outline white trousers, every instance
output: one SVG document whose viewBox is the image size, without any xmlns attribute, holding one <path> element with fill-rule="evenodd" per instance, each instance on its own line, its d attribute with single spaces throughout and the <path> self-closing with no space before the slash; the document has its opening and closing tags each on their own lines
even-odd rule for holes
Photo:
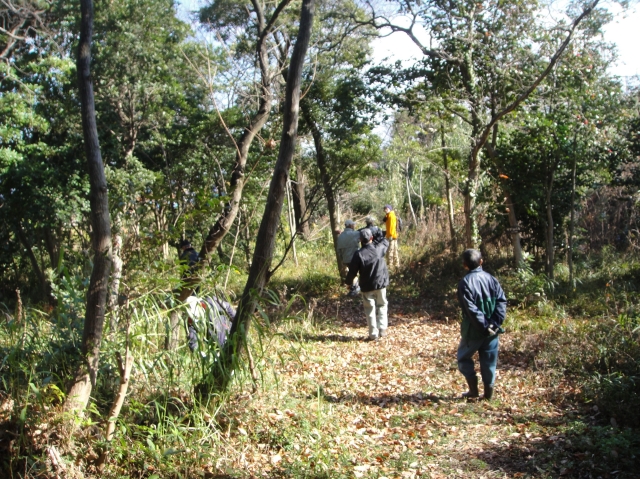
<svg viewBox="0 0 640 479">
<path fill-rule="evenodd" d="M 386 288 L 381 289 L 368 292 L 363 292 L 362 295 L 364 308 L 368 323 L 370 337 L 378 337 L 380 333 L 380 330 L 386 330 L 388 326 L 387 307 Z"/>
</svg>

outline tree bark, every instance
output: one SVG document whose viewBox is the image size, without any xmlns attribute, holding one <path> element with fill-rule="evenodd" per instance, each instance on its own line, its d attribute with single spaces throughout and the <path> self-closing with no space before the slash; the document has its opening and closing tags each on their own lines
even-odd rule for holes
<svg viewBox="0 0 640 479">
<path fill-rule="evenodd" d="M 573 295 L 573 291 L 575 287 L 573 260 L 574 226 L 575 228 L 575 204 L 576 182 L 577 156 L 575 149 L 575 139 L 574 141 L 572 174 L 571 204 L 569 229 L 568 248 L 569 249 L 568 256 L 569 278 L 569 282 L 571 290 L 571 295 Z"/>
<path fill-rule="evenodd" d="M 410 210 L 414 224 L 417 230 L 418 224 L 416 216 L 411 200 L 410 172 L 410 157 L 405 165 L 405 180 L 407 193 L 407 197 L 409 205 Z"/>
<path fill-rule="evenodd" d="M 445 190 L 447 201 L 447 209 L 452 252 L 457 254 L 457 239 L 455 229 L 455 223 L 454 212 L 450 180 L 450 173 L 449 169 L 445 135 L 443 122 L 441 120 L 441 144 L 443 155 L 443 164 L 445 180 Z"/>
<path fill-rule="evenodd" d="M 97 376 L 105 313 L 111 262 L 111 235 L 108 205 L 108 191 L 100 149 L 96 121 L 94 98 L 90 68 L 91 60 L 91 47 L 93 24 L 93 0 L 81 0 L 81 28 L 77 63 L 84 143 L 87 158 L 90 184 L 90 203 L 92 232 L 93 268 L 90 279 L 81 348 L 82 359 L 67 394 L 64 407 L 68 411 L 83 411 L 86 407 Z"/>
<path fill-rule="evenodd" d="M 112 252 L 112 269 L 108 303 L 109 310 L 114 313 L 114 319 L 118 308 L 119 288 L 122 275 L 123 263 L 121 257 L 121 253 L 123 241 L 122 235 L 120 231 L 120 221 L 116 219 L 116 232 L 113 237 Z M 117 327 L 117 321 L 113 321 L 112 328 Z"/>
<path fill-rule="evenodd" d="M 44 237 L 47 250 L 50 260 L 51 268 L 57 270 L 60 257 L 60 247 L 59 242 L 56 237 L 50 225 L 46 225 L 43 229 Z"/>
<path fill-rule="evenodd" d="M 298 161 L 296 167 L 296 181 L 292 183 L 292 188 L 293 204 L 295 215 L 295 220 L 297 232 L 305 239 L 308 239 L 310 233 L 308 219 L 309 215 L 307 209 L 306 197 L 305 193 L 306 185 L 306 176 L 302 166 Z"/>
<path fill-rule="evenodd" d="M 511 234 L 512 243 L 514 254 L 514 259 L 516 268 L 520 267 L 524 259 L 521 243 L 521 239 L 519 231 L 519 227 L 515 211 L 515 206 L 510 192 L 503 188 L 503 191 L 506 199 L 510 228 L 512 229 Z"/>
<path fill-rule="evenodd" d="M 40 283 L 41 287 L 42 299 L 52 305 L 55 305 L 55 300 L 51 295 L 51 288 L 42 268 L 40 266 L 30 243 L 29 242 L 27 235 L 19 220 L 16 224 L 16 232 L 19 240 L 23 245 L 26 251 L 34 271 Z"/>
<path fill-rule="evenodd" d="M 546 238 L 546 250 L 545 267 L 548 278 L 553 280 L 554 274 L 554 224 L 552 208 L 552 192 L 554 177 L 554 171 L 551 171 L 548 185 L 546 189 L 546 221 L 547 225 Z"/>
<path fill-rule="evenodd" d="M 278 158 L 274 170 L 263 216 L 258 233 L 249 276 L 230 330 L 229 339 L 225 344 L 220 360 L 221 371 L 216 371 L 220 386 L 225 389 L 236 361 L 237 353 L 246 346 L 246 338 L 259 296 L 269 279 L 269 269 L 271 265 L 277 232 L 280 222 L 286 185 L 296 145 L 301 77 L 305 57 L 311 34 L 314 11 L 314 0 L 303 0 L 301 11 L 300 27 L 290 63 L 286 87 L 283 123 L 283 130 Z"/>
<path fill-rule="evenodd" d="M 338 252 L 337 241 L 337 235 L 333 233 L 340 228 L 339 223 L 334 188 L 327 167 L 325 152 L 323 145 L 321 132 L 314 118 L 307 101 L 303 101 L 301 107 L 303 117 L 312 134 L 316 151 L 316 161 L 320 173 L 320 177 L 325 195 L 329 216 L 331 232 L 336 260 L 336 264 L 339 274 L 342 278 L 341 258 Z"/>
</svg>

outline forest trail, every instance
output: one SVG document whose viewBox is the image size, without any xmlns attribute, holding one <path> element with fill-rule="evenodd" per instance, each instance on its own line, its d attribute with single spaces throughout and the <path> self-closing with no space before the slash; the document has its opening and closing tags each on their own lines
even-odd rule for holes
<svg viewBox="0 0 640 479">
<path fill-rule="evenodd" d="M 571 452 L 572 443 L 566 434 L 566 417 L 574 413 L 557 402 L 572 390 L 569 385 L 552 379 L 546 372 L 533 370 L 531 357 L 517 352 L 510 333 L 501 336 L 501 352 L 495 398 L 492 402 L 462 400 L 459 395 L 466 390 L 466 382 L 457 370 L 455 355 L 459 338 L 458 321 L 437 320 L 392 297 L 390 301 L 389 336 L 374 342 L 366 342 L 367 328 L 359 299 L 337 299 L 319 306 L 328 317 L 335 316 L 336 322 L 305 332 L 282 332 L 276 343 L 278 359 L 272 363 L 279 385 L 246 403 L 252 413 L 238 418 L 239 434 L 260 439 L 255 453 L 245 452 L 236 466 L 242 466 L 258 475 L 294 477 L 369 477 L 384 478 L 443 477 L 588 477 L 593 465 L 585 454 Z M 265 423 L 265 408 L 269 424 Z"/>
</svg>

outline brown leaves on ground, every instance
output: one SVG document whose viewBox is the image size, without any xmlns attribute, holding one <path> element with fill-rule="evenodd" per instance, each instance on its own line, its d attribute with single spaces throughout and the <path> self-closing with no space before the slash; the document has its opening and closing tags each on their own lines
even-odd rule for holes
<svg viewBox="0 0 640 479">
<path fill-rule="evenodd" d="M 562 433 L 564 411 L 552 399 L 573 392 L 570 383 L 534 369 L 528 352 L 515 350 L 509 333 L 501 338 L 501 357 L 494 401 L 465 402 L 459 395 L 467 389 L 464 379 L 457 370 L 455 355 L 459 338 L 459 325 L 454 321 L 433 320 L 427 309 L 391 302 L 388 336 L 374 342 L 365 342 L 367 328 L 359 299 L 341 299 L 317 305 L 316 313 L 333 321 L 324 327 L 299 326 L 289 330 L 283 324 L 278 338 L 260 361 L 262 370 L 270 375 L 258 397 L 238 396 L 225 408 L 231 417 L 228 429 L 229 455 L 217 465 L 247 471 L 251 476 L 306 477 L 376 477 L 380 478 L 447 477 L 591 477 L 593 458 L 571 456 L 570 440 Z"/>
</svg>

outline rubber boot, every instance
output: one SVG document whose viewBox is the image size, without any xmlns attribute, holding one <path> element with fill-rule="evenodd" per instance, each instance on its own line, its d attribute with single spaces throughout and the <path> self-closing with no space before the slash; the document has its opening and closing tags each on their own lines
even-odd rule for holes
<svg viewBox="0 0 640 479">
<path fill-rule="evenodd" d="M 467 392 L 462 394 L 462 397 L 468 399 L 478 398 L 479 396 L 478 384 L 478 380 L 477 376 L 472 378 L 466 378 L 469 389 Z"/>
<path fill-rule="evenodd" d="M 495 387 L 484 384 L 484 392 L 483 399 L 486 400 L 491 400 L 494 392 L 494 388 Z"/>
</svg>

